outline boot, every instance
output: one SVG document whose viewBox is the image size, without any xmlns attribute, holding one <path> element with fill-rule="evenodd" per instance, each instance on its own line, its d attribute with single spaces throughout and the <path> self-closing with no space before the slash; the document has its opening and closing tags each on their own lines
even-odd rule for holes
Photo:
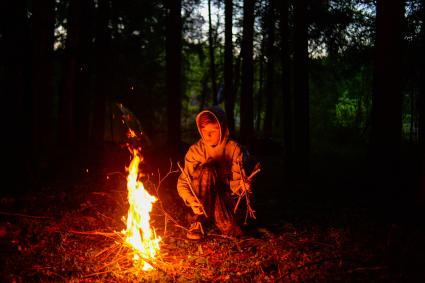
<svg viewBox="0 0 425 283">
<path fill-rule="evenodd" d="M 187 232 L 187 238 L 193 240 L 199 240 L 203 238 L 204 234 L 204 233 L 201 222 L 193 222 Z"/>
</svg>

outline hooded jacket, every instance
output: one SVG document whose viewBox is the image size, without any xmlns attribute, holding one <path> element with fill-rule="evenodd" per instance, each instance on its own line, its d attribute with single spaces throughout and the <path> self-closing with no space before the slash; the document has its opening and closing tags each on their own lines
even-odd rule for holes
<svg viewBox="0 0 425 283">
<path fill-rule="evenodd" d="M 229 131 L 225 114 L 221 108 L 217 107 L 209 107 L 199 113 L 196 117 L 196 124 L 201 138 L 195 144 L 191 145 L 185 157 L 185 161 L 184 168 L 185 174 L 181 174 L 178 179 L 177 186 L 178 193 L 180 196 L 189 207 L 194 200 L 194 197 L 190 189 L 188 182 L 192 182 L 193 177 L 195 170 L 204 164 L 211 162 L 216 163 L 217 174 L 220 181 L 228 186 L 234 192 L 238 187 L 241 180 L 240 167 L 243 157 L 241 148 L 239 144 L 233 140 L 229 138 Z M 220 136 L 219 143 L 214 147 L 208 145 L 204 142 L 199 124 L 199 119 L 203 112 L 210 112 L 216 119 L 220 126 Z"/>
</svg>

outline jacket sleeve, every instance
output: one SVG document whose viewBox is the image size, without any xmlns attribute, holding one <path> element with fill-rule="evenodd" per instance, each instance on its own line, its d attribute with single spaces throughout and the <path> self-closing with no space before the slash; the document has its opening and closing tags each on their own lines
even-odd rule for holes
<svg viewBox="0 0 425 283">
<path fill-rule="evenodd" d="M 196 200 L 190 188 L 190 182 L 192 182 L 194 172 L 196 168 L 202 164 L 204 156 L 202 149 L 199 144 L 193 144 L 189 149 L 185 156 L 184 167 L 183 169 L 184 173 L 181 173 L 178 179 L 177 184 L 177 190 L 179 195 L 183 200 L 188 207 Z"/>
<path fill-rule="evenodd" d="M 241 176 L 241 169 L 243 165 L 243 152 L 239 144 L 235 143 L 234 144 L 234 149 L 231 156 L 231 171 L 230 188 L 233 193 L 237 193 L 236 192 L 241 184 L 242 177 Z"/>
</svg>

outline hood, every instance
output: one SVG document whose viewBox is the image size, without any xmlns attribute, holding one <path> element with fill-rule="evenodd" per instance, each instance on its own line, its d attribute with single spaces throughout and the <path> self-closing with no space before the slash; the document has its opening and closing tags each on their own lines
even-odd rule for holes
<svg viewBox="0 0 425 283">
<path fill-rule="evenodd" d="M 201 111 L 196 117 L 196 123 L 198 130 L 198 131 L 200 135 L 203 139 L 199 124 L 199 119 L 202 114 L 203 113 L 207 112 L 211 113 L 215 117 L 218 122 L 220 126 L 220 136 L 219 145 L 226 143 L 229 137 L 229 132 L 227 124 L 227 120 L 225 112 L 220 107 L 216 106 L 211 106 L 213 107 L 208 107 Z"/>
</svg>

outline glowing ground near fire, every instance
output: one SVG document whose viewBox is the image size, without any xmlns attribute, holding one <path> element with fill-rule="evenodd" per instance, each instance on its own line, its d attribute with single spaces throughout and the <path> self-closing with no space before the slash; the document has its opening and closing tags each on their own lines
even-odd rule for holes
<svg viewBox="0 0 425 283">
<path fill-rule="evenodd" d="M 353 205 L 335 205 L 336 199 L 304 199 L 301 203 L 296 195 L 283 195 L 276 183 L 270 182 L 270 176 L 277 175 L 281 169 L 278 159 L 269 158 L 264 160 L 264 174 L 259 176 L 253 203 L 257 213 L 257 220 L 246 227 L 246 234 L 239 238 L 224 237 L 214 230 L 209 230 L 205 239 L 201 241 L 186 240 L 186 226 L 183 207 L 175 188 L 175 173 L 165 178 L 170 166 L 168 156 L 155 155 L 151 160 L 146 154 L 144 164 L 154 167 L 148 173 L 155 172 L 159 166 L 164 177 L 160 178 L 156 175 L 143 178 L 143 186 L 152 196 L 147 199 L 153 201 L 149 221 L 151 232 L 144 233 L 137 219 L 141 213 L 128 217 L 130 205 L 128 183 L 136 184 L 141 172 L 132 176 L 124 167 L 130 163 L 128 149 L 108 149 L 109 165 L 104 163 L 89 168 L 73 162 L 71 168 L 77 168 L 82 175 L 70 174 L 52 183 L 38 192 L 29 192 L 14 196 L 2 196 L 0 216 L 0 278 L 6 282 L 219 282 L 227 281 L 250 282 L 390 282 L 393 275 L 384 255 L 388 255 L 388 227 L 379 222 L 369 210 Z M 422 247 L 412 249 L 405 245 L 405 275 L 424 255 Z M 127 238 L 134 235 L 139 238 L 134 243 L 143 243 L 145 238 L 152 240 L 147 246 L 148 253 L 138 252 Z M 424 231 L 412 228 L 411 234 L 406 235 L 405 241 L 423 244 Z M 150 254 L 150 245 L 161 248 Z M 153 268 L 147 271 L 142 269 L 149 263 Z M 134 262 L 135 254 L 140 258 Z M 152 161 L 162 161 L 153 165 Z M 121 220 L 126 214 L 126 221 Z"/>
</svg>

